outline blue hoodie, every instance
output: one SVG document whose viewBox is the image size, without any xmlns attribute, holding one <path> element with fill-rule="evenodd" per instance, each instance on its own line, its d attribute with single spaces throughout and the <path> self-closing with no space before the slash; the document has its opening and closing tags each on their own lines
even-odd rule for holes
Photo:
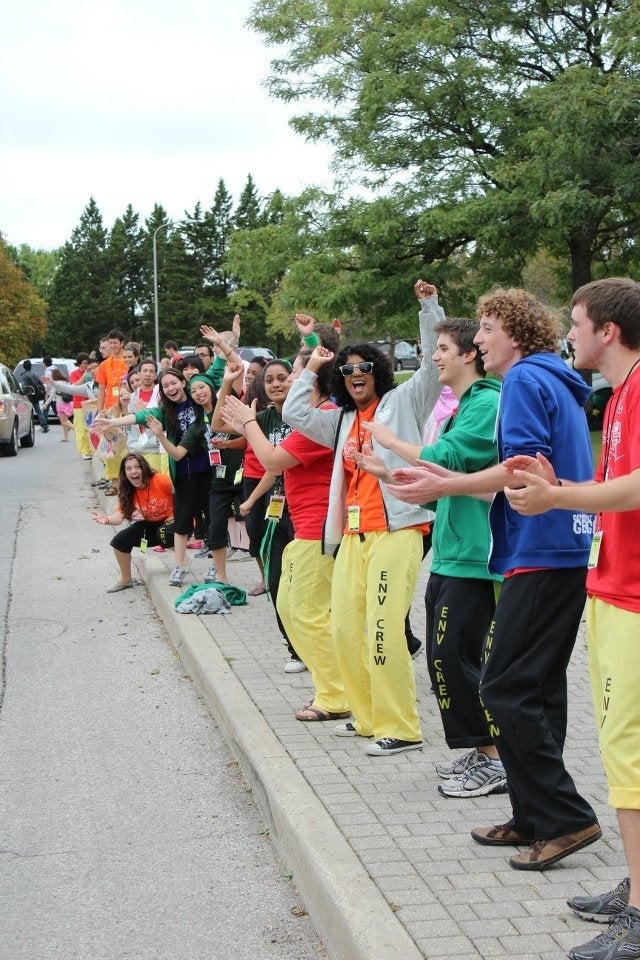
<svg viewBox="0 0 640 960">
<path fill-rule="evenodd" d="M 535 456 L 538 451 L 551 461 L 557 477 L 579 482 L 593 479 L 592 449 L 584 407 L 591 393 L 587 384 L 554 353 L 538 353 L 523 358 L 510 368 L 503 381 L 498 419 L 498 452 L 500 460 L 519 454 Z M 501 574 L 517 568 L 573 568 L 587 565 L 593 530 L 593 516 L 585 514 L 556 510 L 532 517 L 524 517 L 513 511 L 503 493 L 497 493 L 491 508 L 490 521 L 493 542 L 488 569 Z"/>
</svg>

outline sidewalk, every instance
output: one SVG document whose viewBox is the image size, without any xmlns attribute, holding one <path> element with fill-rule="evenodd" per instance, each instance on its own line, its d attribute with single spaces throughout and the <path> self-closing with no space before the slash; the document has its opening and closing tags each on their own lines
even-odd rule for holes
<svg viewBox="0 0 640 960">
<path fill-rule="evenodd" d="M 332 960 L 402 960 L 506 957 L 521 960 L 561 960 L 569 947 L 587 941 L 603 929 L 573 917 L 564 900 L 580 892 L 599 892 L 616 884 L 624 874 L 622 850 L 612 811 L 606 806 L 606 786 L 600 763 L 587 674 L 583 630 L 578 640 L 569 673 L 570 713 L 566 758 L 578 787 L 594 805 L 603 827 L 603 840 L 541 874 L 515 871 L 506 862 L 511 851 L 479 846 L 469 836 L 471 827 L 505 822 L 510 808 L 506 794 L 463 800 L 445 798 L 438 793 L 434 762 L 450 755 L 442 737 L 440 720 L 423 655 L 415 664 L 425 749 L 387 758 L 367 758 L 358 739 L 334 738 L 331 723 L 300 723 L 293 718 L 293 710 L 312 699 L 309 673 L 285 675 L 286 648 L 279 638 L 270 602 L 264 594 L 226 616 L 176 615 L 172 606 L 181 591 L 167 584 L 174 553 L 138 555 L 136 561 L 167 630 L 239 762 L 256 801 Z M 258 579 L 255 562 L 234 562 L 227 565 L 231 582 L 246 589 Z M 430 558 L 423 565 L 412 612 L 413 632 L 424 637 L 423 597 Z M 202 582 L 209 560 L 191 560 L 193 574 L 185 583 Z"/>
</svg>

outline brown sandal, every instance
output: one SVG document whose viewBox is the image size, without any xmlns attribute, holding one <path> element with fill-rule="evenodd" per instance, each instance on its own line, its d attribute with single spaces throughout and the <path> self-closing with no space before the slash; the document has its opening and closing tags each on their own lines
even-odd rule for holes
<svg viewBox="0 0 640 960">
<path fill-rule="evenodd" d="M 334 713 L 327 711 L 310 704 L 298 710 L 294 714 L 296 719 L 305 722 L 318 722 L 345 719 L 351 716 L 351 711 Z"/>
</svg>

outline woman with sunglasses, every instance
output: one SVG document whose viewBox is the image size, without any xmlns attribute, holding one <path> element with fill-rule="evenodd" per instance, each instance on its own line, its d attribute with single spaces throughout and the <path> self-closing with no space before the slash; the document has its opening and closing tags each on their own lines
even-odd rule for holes
<svg viewBox="0 0 640 960">
<path fill-rule="evenodd" d="M 323 547 L 327 554 L 336 554 L 331 599 L 331 627 L 343 682 L 354 719 L 334 728 L 338 736 L 374 738 L 364 751 L 371 756 L 386 756 L 422 747 L 422 735 L 417 711 L 415 677 L 405 638 L 404 621 L 413 596 L 422 557 L 422 535 L 430 515 L 425 509 L 396 501 L 376 479 L 357 467 L 355 455 L 371 442 L 390 470 L 400 466 L 399 458 L 370 439 L 362 424 L 377 419 L 419 446 L 424 425 L 440 393 L 437 371 L 430 358 L 436 344 L 435 323 L 445 318 L 438 301 L 436 288 L 420 280 L 414 288 L 421 304 L 420 329 L 424 358 L 420 368 L 410 379 L 397 386 L 389 359 L 370 343 L 347 346 L 338 354 L 332 388 L 338 410 L 316 410 L 311 400 L 316 377 L 323 364 L 333 362 L 333 354 L 320 346 L 315 348 L 304 371 L 292 386 L 282 411 L 285 421 L 314 441 L 335 450 Z"/>
</svg>

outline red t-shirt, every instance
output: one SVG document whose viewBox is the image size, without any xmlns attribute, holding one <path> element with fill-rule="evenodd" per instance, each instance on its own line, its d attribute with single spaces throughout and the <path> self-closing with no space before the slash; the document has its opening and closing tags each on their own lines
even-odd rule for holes
<svg viewBox="0 0 640 960">
<path fill-rule="evenodd" d="M 633 612 L 640 612 L 640 510 L 626 512 L 604 513 L 597 518 L 603 534 L 596 568 L 587 571 L 587 593 L 620 608 Z M 625 476 L 640 468 L 640 367 L 638 367 L 624 384 L 615 389 L 604 415 L 602 452 L 595 477 L 597 481 Z"/>
<path fill-rule="evenodd" d="M 264 475 L 266 471 L 256 456 L 250 444 L 248 442 L 244 452 L 243 471 L 243 477 L 250 479 L 261 479 Z"/>
<path fill-rule="evenodd" d="M 69 380 L 69 384 L 77 384 L 84 380 L 85 372 L 82 368 L 78 368 L 70 373 Z M 73 395 L 73 410 L 82 409 L 82 404 L 84 400 L 89 399 L 86 397 Z"/>
<path fill-rule="evenodd" d="M 278 445 L 298 461 L 297 465 L 284 471 L 285 494 L 296 538 L 302 540 L 321 540 L 324 523 L 327 515 L 329 492 L 333 463 L 333 452 L 330 448 L 320 445 L 294 430 Z M 321 409 L 335 409 L 335 405 L 329 402 L 322 405 Z"/>
</svg>

